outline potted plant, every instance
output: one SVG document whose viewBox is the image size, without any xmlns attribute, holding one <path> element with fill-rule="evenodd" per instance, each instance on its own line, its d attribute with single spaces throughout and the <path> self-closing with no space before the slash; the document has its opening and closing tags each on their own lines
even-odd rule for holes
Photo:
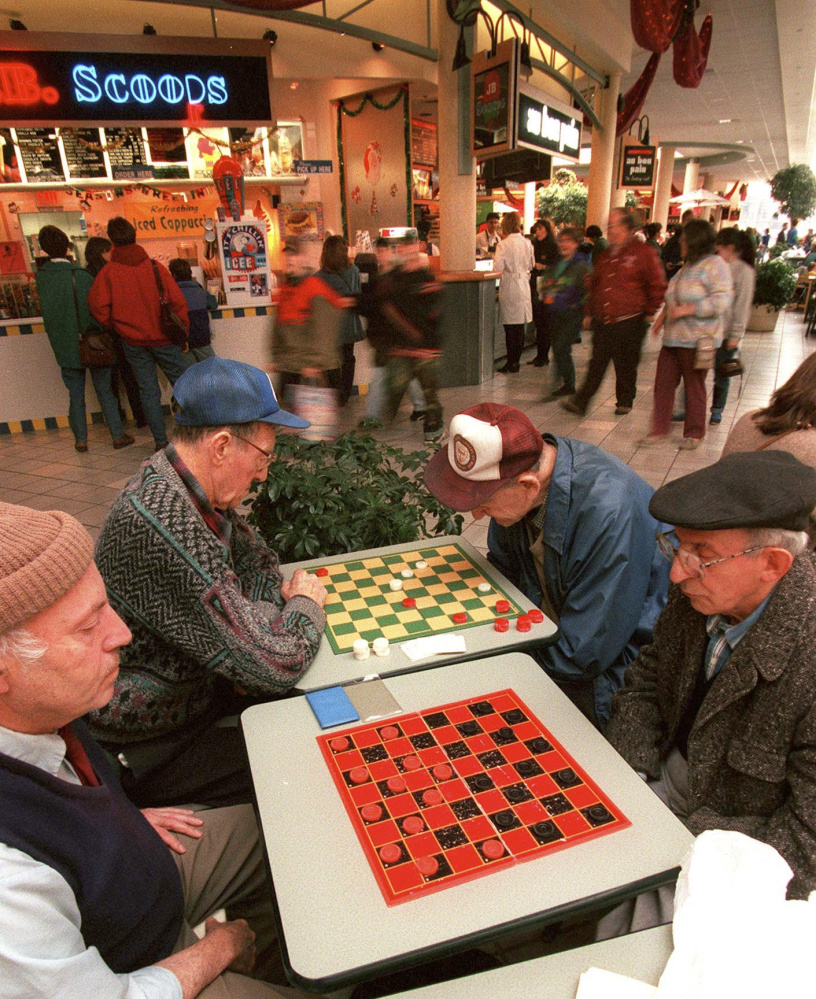
<svg viewBox="0 0 816 999">
<path fill-rule="evenodd" d="M 350 432 L 335 441 L 309 441 L 292 434 L 278 435 L 275 461 L 271 464 L 266 481 L 256 486 L 249 520 L 285 563 L 409 542 L 440 535 L 460 535 L 464 518 L 441 505 L 423 486 L 420 475 L 432 453 L 425 451 L 408 452 Z"/>
<path fill-rule="evenodd" d="M 792 266 L 782 259 L 778 258 L 764 262 L 757 267 L 754 298 L 748 330 L 756 332 L 769 332 L 775 329 L 779 311 L 792 300 L 796 285 L 796 275 Z"/>
</svg>

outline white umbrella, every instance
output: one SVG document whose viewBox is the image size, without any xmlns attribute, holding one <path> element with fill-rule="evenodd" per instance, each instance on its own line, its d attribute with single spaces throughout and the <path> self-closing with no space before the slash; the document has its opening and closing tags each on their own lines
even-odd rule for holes
<svg viewBox="0 0 816 999">
<path fill-rule="evenodd" d="M 692 204 L 698 207 L 707 206 L 726 206 L 730 205 L 730 201 L 704 188 L 699 188 L 695 190 L 670 199 L 669 204 Z"/>
</svg>

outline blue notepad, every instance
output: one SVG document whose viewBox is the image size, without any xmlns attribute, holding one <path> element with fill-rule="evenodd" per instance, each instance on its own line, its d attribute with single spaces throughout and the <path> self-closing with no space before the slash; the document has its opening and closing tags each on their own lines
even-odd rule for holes
<svg viewBox="0 0 816 999">
<path fill-rule="evenodd" d="M 306 698 L 322 729 L 324 729 L 342 724 L 359 720 L 359 715 L 352 704 L 342 687 L 337 686 L 306 693 Z"/>
</svg>

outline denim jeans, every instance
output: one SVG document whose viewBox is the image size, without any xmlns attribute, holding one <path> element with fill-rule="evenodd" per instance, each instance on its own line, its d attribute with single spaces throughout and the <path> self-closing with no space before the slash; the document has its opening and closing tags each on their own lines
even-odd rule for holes
<svg viewBox="0 0 816 999">
<path fill-rule="evenodd" d="M 62 367 L 61 372 L 63 381 L 69 393 L 69 425 L 77 442 L 87 442 L 87 423 L 85 399 L 86 368 L 70 368 Z M 118 400 L 111 389 L 111 367 L 89 368 L 96 395 L 113 440 L 123 437 L 124 432 L 119 411 Z"/>
<path fill-rule="evenodd" d="M 161 405 L 161 393 L 156 370 L 157 363 L 172 386 L 186 368 L 181 349 L 177 345 L 159 346 L 138 346 L 122 341 L 125 354 L 130 364 L 138 383 L 144 411 L 157 448 L 167 445 L 167 437 Z"/>
<path fill-rule="evenodd" d="M 387 367 L 372 367 L 370 377 L 369 389 L 366 396 L 365 419 L 382 419 L 384 414 L 385 396 L 387 389 Z M 425 397 L 421 386 L 416 378 L 412 378 L 407 387 L 407 392 L 414 411 L 418 412 L 426 409 Z"/>
</svg>

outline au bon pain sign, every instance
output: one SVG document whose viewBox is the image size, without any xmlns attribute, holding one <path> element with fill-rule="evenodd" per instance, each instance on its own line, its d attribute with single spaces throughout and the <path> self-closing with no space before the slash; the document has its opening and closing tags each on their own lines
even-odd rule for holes
<svg viewBox="0 0 816 999">
<path fill-rule="evenodd" d="M 16 126 L 113 126 L 128 123 L 166 126 L 218 122 L 254 127 L 274 124 L 269 47 L 266 43 L 241 40 L 144 36 L 58 35 L 22 32 L 0 32 L 0 120 Z"/>
</svg>

